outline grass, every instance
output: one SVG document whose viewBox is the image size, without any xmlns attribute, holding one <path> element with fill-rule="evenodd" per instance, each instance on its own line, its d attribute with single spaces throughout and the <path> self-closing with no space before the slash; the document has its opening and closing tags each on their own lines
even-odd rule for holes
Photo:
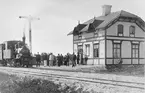
<svg viewBox="0 0 145 93">
<path fill-rule="evenodd" d="M 70 86 L 66 85 L 66 84 L 62 86 L 62 84 L 60 83 L 57 84 L 52 81 L 47 80 L 40 78 L 24 77 L 17 77 L 13 75 L 12 75 L 10 79 L 10 80 L 7 81 L 2 83 L 0 86 L 0 93 L 90 93 L 88 92 L 83 91 L 83 89 L 82 88 L 78 88 L 75 86 Z"/>
<path fill-rule="evenodd" d="M 145 75 L 145 65 L 123 65 L 121 69 L 106 70 L 99 70 L 102 68 L 97 67 L 93 67 L 85 68 L 77 69 L 77 71 L 87 72 L 96 73 L 111 74 L 120 75 L 127 76 L 131 76 L 144 77 Z"/>
</svg>

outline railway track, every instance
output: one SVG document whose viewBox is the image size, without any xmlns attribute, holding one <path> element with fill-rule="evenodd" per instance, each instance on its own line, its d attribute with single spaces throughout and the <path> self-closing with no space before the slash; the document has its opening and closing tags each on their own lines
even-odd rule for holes
<svg viewBox="0 0 145 93">
<path fill-rule="evenodd" d="M 62 79 L 73 80 L 81 81 L 85 82 L 94 83 L 98 83 L 108 85 L 110 85 L 124 87 L 133 88 L 138 89 L 145 90 L 145 85 L 144 81 L 143 83 L 132 82 L 124 81 L 110 80 L 106 79 L 94 78 L 87 77 L 75 76 L 68 75 L 58 74 L 47 73 L 46 71 L 40 70 L 39 73 L 37 71 L 33 71 L 32 68 L 30 72 L 30 70 L 22 70 L 18 69 L 20 70 L 14 69 L 8 69 L 0 68 L 0 71 L 4 71 L 13 73 L 14 74 L 21 74 L 35 76 L 43 77 L 56 78 Z M 41 71 L 43 72 L 40 72 Z"/>
</svg>

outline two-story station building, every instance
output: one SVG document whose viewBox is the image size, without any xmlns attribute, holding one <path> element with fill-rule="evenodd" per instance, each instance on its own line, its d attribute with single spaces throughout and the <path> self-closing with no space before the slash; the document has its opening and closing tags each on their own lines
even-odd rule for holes
<svg viewBox="0 0 145 93">
<path fill-rule="evenodd" d="M 75 27 L 73 31 L 68 34 L 69 35 L 73 34 L 73 50 L 75 53 L 79 52 L 83 54 L 88 56 L 88 59 L 87 64 L 96 64 L 100 65 L 111 64 L 117 64 L 117 59 L 122 59 L 124 65 L 125 64 L 145 64 L 145 23 L 140 17 L 136 15 L 123 10 L 115 12 L 111 12 L 111 5 L 103 5 L 102 8 L 103 8 L 103 12 L 101 16 L 97 17 L 95 17 L 81 24 L 79 24 Z"/>
</svg>

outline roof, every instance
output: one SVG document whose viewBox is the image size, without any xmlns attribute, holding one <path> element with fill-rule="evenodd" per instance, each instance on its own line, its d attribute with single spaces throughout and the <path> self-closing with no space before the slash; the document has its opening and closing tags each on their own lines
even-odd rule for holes
<svg viewBox="0 0 145 93">
<path fill-rule="evenodd" d="M 68 35 L 70 35 L 74 33 L 77 33 L 84 28 L 87 24 L 78 24 L 75 28 L 74 26 L 74 30 L 69 33 Z"/>
<path fill-rule="evenodd" d="M 99 26 L 104 20 L 97 20 L 94 18 L 93 20 L 89 20 L 90 22 L 91 23 L 88 22 L 87 26 L 84 27 L 80 32 L 90 31 L 91 30 L 95 30 L 95 28 Z"/>
<path fill-rule="evenodd" d="M 93 24 L 94 30 L 102 28 L 104 28 L 110 23 L 116 19 L 120 17 L 124 17 L 135 18 L 140 21 L 141 25 L 142 23 L 143 28 L 145 28 L 145 22 L 139 17 L 138 16 L 123 10 L 115 12 L 113 12 L 107 15 L 108 16 L 103 16 L 95 17 L 83 23 L 84 25 L 85 26 L 81 27 L 81 30 L 80 28 L 78 32 L 81 32 L 79 33 L 84 32 L 90 31 L 89 30 L 90 26 L 92 26 Z M 74 31 L 75 30 L 71 31 L 68 35 L 74 34 L 73 33 Z"/>
<path fill-rule="evenodd" d="M 10 41 L 6 41 L 4 42 L 10 43 L 14 43 L 23 42 L 19 40 L 8 40 Z"/>
</svg>

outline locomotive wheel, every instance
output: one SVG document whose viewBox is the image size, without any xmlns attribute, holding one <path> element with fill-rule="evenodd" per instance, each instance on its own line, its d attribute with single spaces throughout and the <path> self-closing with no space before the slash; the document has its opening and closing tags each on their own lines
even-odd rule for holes
<svg viewBox="0 0 145 93">
<path fill-rule="evenodd" d="M 16 67 L 16 64 L 12 58 L 11 63 L 11 65 L 9 66 Z"/>
<path fill-rule="evenodd" d="M 27 63 L 26 67 L 28 68 L 29 66 Z"/>
</svg>

